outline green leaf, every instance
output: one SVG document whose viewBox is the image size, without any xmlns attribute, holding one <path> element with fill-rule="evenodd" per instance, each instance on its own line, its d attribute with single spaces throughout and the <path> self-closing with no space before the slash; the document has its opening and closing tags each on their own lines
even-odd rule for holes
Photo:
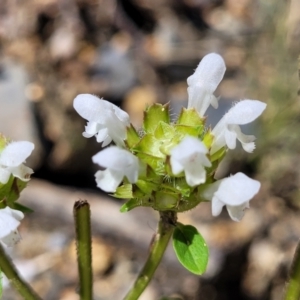
<svg viewBox="0 0 300 300">
<path fill-rule="evenodd" d="M 148 133 L 153 133 L 157 127 L 160 121 L 162 121 L 166 123 L 170 123 L 169 109 L 169 105 L 167 104 L 163 105 L 157 103 L 150 106 L 145 110 L 144 115 L 144 121 L 143 126 L 144 130 Z"/>
<path fill-rule="evenodd" d="M 177 257 L 179 261 L 186 269 L 195 274 L 200 275 L 204 273 L 206 269 L 208 263 L 209 251 L 205 241 L 196 228 L 190 225 L 184 225 L 180 223 L 177 223 L 177 226 L 173 234 L 173 247 Z"/>
</svg>

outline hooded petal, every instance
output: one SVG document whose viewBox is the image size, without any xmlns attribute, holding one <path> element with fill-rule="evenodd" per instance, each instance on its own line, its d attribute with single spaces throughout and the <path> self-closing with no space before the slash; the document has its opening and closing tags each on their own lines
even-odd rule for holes
<svg viewBox="0 0 300 300">
<path fill-rule="evenodd" d="M 7 145 L 0 154 L 0 165 L 8 167 L 14 167 L 18 166 L 24 162 L 30 155 L 34 148 L 34 144 L 30 142 L 24 141 L 16 141 L 18 142 L 13 142 Z"/>
<path fill-rule="evenodd" d="M 265 109 L 266 108 L 266 104 L 260 101 L 256 100 L 242 100 L 235 105 L 229 110 L 225 116 L 227 125 L 228 124 L 233 124 L 242 125 L 247 124 L 252 122 L 260 116 Z"/>
<path fill-rule="evenodd" d="M 218 106 L 218 100 L 213 94 L 223 77 L 226 69 L 225 64 L 223 58 L 219 55 L 215 53 L 212 53 L 205 56 L 200 63 L 195 71 L 196 72 L 187 79 L 188 86 L 188 108 L 194 107 L 198 112 L 203 117 L 210 104 L 216 109 Z"/>
<path fill-rule="evenodd" d="M 126 137 L 126 127 L 130 125 L 129 115 L 124 111 L 113 104 L 105 100 L 97 98 L 98 97 L 88 94 L 82 94 L 75 97 L 73 105 L 78 114 L 89 121 L 85 129 L 87 130 L 82 135 L 86 137 L 90 137 L 98 133 L 97 138 L 97 142 L 103 142 L 103 146 L 107 145 L 113 140 L 117 145 L 124 146 L 124 141 Z"/>
<path fill-rule="evenodd" d="M 212 201 L 212 214 L 215 216 L 219 215 L 221 211 L 223 206 L 226 205 L 227 209 L 232 220 L 236 221 L 240 221 L 244 214 L 245 208 L 249 207 L 249 202 L 258 192 L 260 188 L 260 182 L 252 179 L 242 173 L 238 173 L 232 176 L 218 181 L 212 184 L 203 191 L 202 196 L 204 199 Z"/>
<path fill-rule="evenodd" d="M 232 206 L 238 206 L 251 200 L 258 192 L 260 188 L 260 182 L 250 178 L 244 174 L 240 172 L 236 174 L 227 178 L 223 179 L 219 187 L 217 192 L 215 194 L 224 204 Z"/>
<path fill-rule="evenodd" d="M 214 53 L 211 53 L 205 56 L 204 56 L 197 68 L 194 74 L 187 78 L 187 82 L 189 86 L 200 85 L 205 88 L 212 93 L 214 92 L 219 84 L 223 78 L 226 68 L 225 63 L 222 57 L 218 54 Z"/>
<path fill-rule="evenodd" d="M 105 192 L 109 188 L 103 188 L 103 184 L 108 182 L 112 177 L 112 181 L 109 185 L 108 183 L 110 191 L 116 191 L 112 189 L 117 187 L 121 182 L 125 175 L 131 183 L 136 182 L 138 178 L 139 166 L 138 158 L 128 151 L 117 147 L 118 146 L 113 146 L 105 149 L 101 151 L 97 154 L 92 157 L 93 162 L 96 163 L 105 168 L 108 168 L 104 171 L 99 171 L 97 172 L 99 180 L 97 182 Z M 100 181 L 101 178 L 101 183 L 99 183 Z"/>
<path fill-rule="evenodd" d="M 227 145 L 228 149 L 234 149 L 236 146 L 236 138 L 240 141 L 245 151 L 249 152 L 251 153 L 255 148 L 254 139 L 255 141 L 255 136 L 251 135 L 246 135 L 241 132 L 239 125 L 243 125 L 249 123 L 253 121 L 258 117 L 259 117 L 266 107 L 266 104 L 257 100 L 244 100 L 239 102 L 229 110 L 213 129 L 211 134 L 214 135 L 214 140 L 211 147 L 211 154 L 213 154 L 223 147 Z"/>
<path fill-rule="evenodd" d="M 105 119 L 105 110 L 107 110 L 112 104 L 107 101 L 90 94 L 79 94 L 74 100 L 73 104 L 74 108 L 81 117 L 89 121 L 100 123 L 103 123 Z"/>
</svg>

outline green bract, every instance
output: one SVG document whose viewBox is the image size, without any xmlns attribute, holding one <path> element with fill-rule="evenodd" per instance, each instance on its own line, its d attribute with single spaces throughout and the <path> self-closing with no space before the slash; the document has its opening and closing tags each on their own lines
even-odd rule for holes
<svg viewBox="0 0 300 300">
<path fill-rule="evenodd" d="M 225 148 L 221 149 L 211 157 L 207 156 L 212 161 L 212 166 L 207 169 L 207 176 L 206 183 L 199 186 L 192 187 L 187 184 L 183 171 L 175 176 L 171 171 L 170 158 L 170 151 L 181 142 L 184 138 L 188 136 L 196 138 L 203 142 L 208 149 L 211 146 L 213 138 L 209 130 L 205 128 L 205 118 L 202 118 L 194 108 L 187 109 L 183 108 L 176 122 L 170 122 L 169 105 L 154 104 L 146 108 L 144 116 L 143 130 L 138 133 L 133 126 L 127 127 L 127 136 L 125 143 L 128 150 L 139 158 L 142 170 L 136 183 L 131 184 L 125 180 L 121 186 L 119 186 L 114 194 L 115 197 L 130 200 L 121 207 L 121 211 L 125 212 L 139 206 L 147 206 L 159 211 L 164 211 L 168 210 L 180 212 L 192 209 L 201 202 L 205 200 L 200 197 L 200 190 L 208 183 L 214 182 L 213 175 L 220 161 L 223 157 L 225 153 Z"/>
</svg>

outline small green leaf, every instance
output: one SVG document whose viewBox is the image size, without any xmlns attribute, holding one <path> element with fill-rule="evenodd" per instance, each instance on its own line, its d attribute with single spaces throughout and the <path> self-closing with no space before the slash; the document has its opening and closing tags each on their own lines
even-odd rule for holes
<svg viewBox="0 0 300 300">
<path fill-rule="evenodd" d="M 173 234 L 173 247 L 177 257 L 179 261 L 186 269 L 195 274 L 200 275 L 204 273 L 206 269 L 208 261 L 209 253 L 208 248 L 205 241 L 196 228 L 190 225 L 184 225 L 178 222 L 176 228 Z"/>
<path fill-rule="evenodd" d="M 167 104 L 163 105 L 157 103 L 150 106 L 145 110 L 144 117 L 144 122 L 143 126 L 145 131 L 148 133 L 153 133 L 157 127 L 160 121 L 162 121 L 166 123 L 170 123 L 169 109 L 169 105 Z"/>
</svg>

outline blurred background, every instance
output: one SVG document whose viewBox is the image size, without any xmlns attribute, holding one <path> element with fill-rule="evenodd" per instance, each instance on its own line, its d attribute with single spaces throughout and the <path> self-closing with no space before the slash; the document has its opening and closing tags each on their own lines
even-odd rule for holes
<svg viewBox="0 0 300 300">
<path fill-rule="evenodd" d="M 242 130 L 255 133 L 258 138 L 255 152 L 249 155 L 238 149 L 229 153 L 219 172 L 220 178 L 241 171 L 263 183 L 260 192 L 251 203 L 251 208 L 240 223 L 232 222 L 225 210 L 218 218 L 212 218 L 210 204 L 203 204 L 191 211 L 180 216 L 180 222 L 195 225 L 207 241 L 210 251 L 210 261 L 207 273 L 200 277 L 188 273 L 177 261 L 171 249 L 168 250 L 151 284 L 140 299 L 153 300 L 174 296 L 179 299 L 224 300 L 235 299 L 248 300 L 281 299 L 289 268 L 300 234 L 300 117 L 298 63 L 300 44 L 300 2 L 296 0 L 41 0 L 0 0 L 0 132 L 15 140 L 30 140 L 37 146 L 27 165 L 36 170 L 32 180 L 22 195 L 20 202 L 29 206 L 36 211 L 26 216 L 20 228 L 23 239 L 14 249 L 8 249 L 21 273 L 44 299 L 76 300 L 78 283 L 72 214 L 73 204 L 78 198 L 90 201 L 92 211 L 94 283 L 95 300 L 121 300 L 133 282 L 147 255 L 149 243 L 156 227 L 157 213 L 149 209 L 138 208 L 126 214 L 118 212 L 122 202 L 108 197 L 95 187 L 94 177 L 97 167 L 92 165 L 91 156 L 101 149 L 94 139 L 82 138 L 85 121 L 79 117 L 72 107 L 73 98 L 80 93 L 91 93 L 110 101 L 126 110 L 135 126 L 140 127 L 145 106 L 155 102 L 165 103 L 170 101 L 174 117 L 187 102 L 186 78 L 191 75 L 203 56 L 215 51 L 224 57 L 227 67 L 226 75 L 215 94 L 221 96 L 219 110 L 209 109 L 208 124 L 214 125 L 231 106 L 233 102 L 243 99 L 256 99 L 266 102 L 268 106 L 259 122 Z M 21 298 L 5 283 L 4 300 Z"/>
</svg>

